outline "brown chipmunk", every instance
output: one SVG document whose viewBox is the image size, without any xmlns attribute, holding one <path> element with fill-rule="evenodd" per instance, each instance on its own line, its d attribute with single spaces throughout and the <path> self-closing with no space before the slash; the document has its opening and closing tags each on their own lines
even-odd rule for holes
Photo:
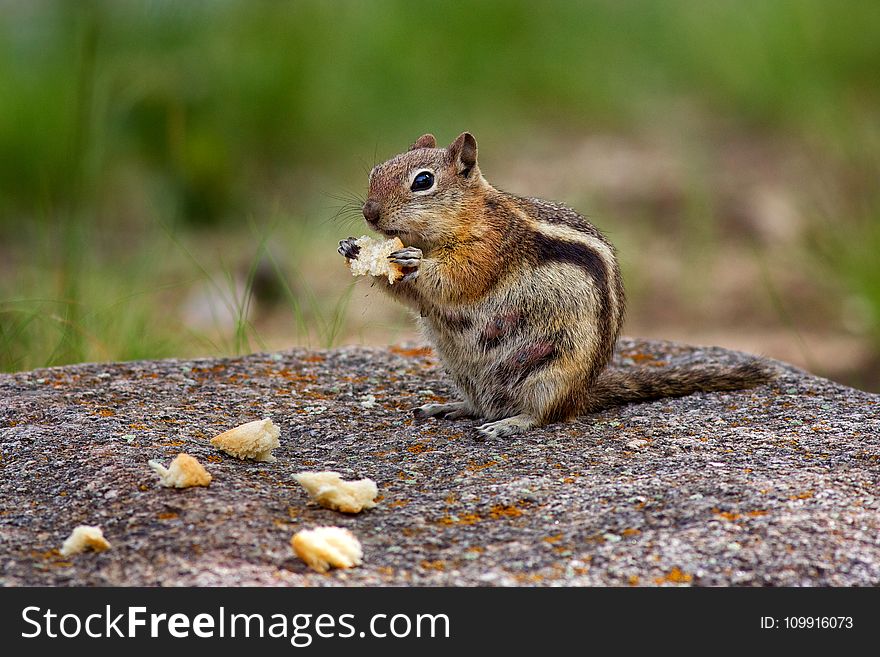
<svg viewBox="0 0 880 657">
<path fill-rule="evenodd" d="M 477 166 L 477 144 L 471 133 L 463 133 L 447 148 L 438 148 L 433 134 L 422 135 L 409 150 L 372 169 L 363 214 L 370 227 L 389 237 L 398 236 L 406 246 L 388 256 L 407 273 L 399 282 L 376 279 L 388 293 L 419 312 L 419 322 L 460 392 L 463 401 L 422 406 L 414 411 L 416 417 L 481 418 L 487 421 L 477 429 L 485 437 L 501 437 L 621 404 L 694 393 L 749 388 L 769 381 L 770 371 L 755 361 L 734 367 L 607 369 L 623 322 L 625 307 L 624 289 L 613 246 L 588 220 L 567 206 L 539 199 L 518 197 L 492 187 Z M 353 237 L 340 242 L 339 253 L 356 260 L 359 250 Z"/>
</svg>

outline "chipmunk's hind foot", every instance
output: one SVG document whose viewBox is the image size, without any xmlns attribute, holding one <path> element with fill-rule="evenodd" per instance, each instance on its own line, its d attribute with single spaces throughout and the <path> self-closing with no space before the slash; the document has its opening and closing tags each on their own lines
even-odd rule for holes
<svg viewBox="0 0 880 657">
<path fill-rule="evenodd" d="M 480 435 L 485 438 L 499 438 L 522 433 L 535 426 L 539 423 L 534 417 L 526 414 L 521 414 L 496 421 L 483 424 L 477 430 Z"/>
</svg>

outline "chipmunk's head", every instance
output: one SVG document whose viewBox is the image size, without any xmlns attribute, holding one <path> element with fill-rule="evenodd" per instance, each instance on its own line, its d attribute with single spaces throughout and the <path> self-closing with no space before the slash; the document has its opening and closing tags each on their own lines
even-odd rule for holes
<svg viewBox="0 0 880 657">
<path fill-rule="evenodd" d="M 398 236 L 408 245 L 429 247 L 452 235 L 461 225 L 460 215 L 470 200 L 486 185 L 477 165 L 477 144 L 473 136 L 465 131 L 448 148 L 437 148 L 434 135 L 424 134 L 405 152 L 373 168 L 370 174 L 368 197 L 363 207 L 363 216 L 372 228 L 388 236 Z"/>
</svg>

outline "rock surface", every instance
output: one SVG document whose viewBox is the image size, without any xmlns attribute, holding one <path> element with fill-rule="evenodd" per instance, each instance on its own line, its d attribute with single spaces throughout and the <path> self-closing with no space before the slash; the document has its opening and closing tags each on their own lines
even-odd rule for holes
<svg viewBox="0 0 880 657">
<path fill-rule="evenodd" d="M 880 585 L 880 397 L 835 384 L 781 364 L 775 384 L 748 391 L 697 395 L 623 407 L 495 442 L 476 439 L 472 421 L 413 423 L 410 407 L 449 398 L 453 391 L 429 349 L 393 348 L 287 352 L 232 359 L 89 364 L 0 376 L 0 585 L 677 585 Z M 291 476 L 300 471 L 324 469 L 378 481 L 381 499 L 376 508 L 353 517 L 311 505 Z M 333 524 L 353 530 L 364 546 L 364 564 L 352 570 L 315 574 L 294 556 L 288 542 L 295 530 Z M 209 438 L 238 424 L 270 416 L 282 430 L 274 463 L 241 462 L 210 447 Z M 719 349 L 697 349 L 674 344 L 623 340 L 615 363 L 619 367 L 738 361 L 746 356 Z M 181 450 L 197 457 L 215 477 L 209 488 L 163 489 L 146 461 L 168 461 Z M 113 549 L 64 559 L 57 548 L 78 524 L 99 524 Z"/>
</svg>

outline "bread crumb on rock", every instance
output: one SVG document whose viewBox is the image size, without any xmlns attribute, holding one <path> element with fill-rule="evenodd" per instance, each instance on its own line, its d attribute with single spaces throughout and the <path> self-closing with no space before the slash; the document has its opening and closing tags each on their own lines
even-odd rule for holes
<svg viewBox="0 0 880 657">
<path fill-rule="evenodd" d="M 316 572 L 324 573 L 330 568 L 350 568 L 361 564 L 363 555 L 361 545 L 357 538 L 348 529 L 332 526 L 299 531 L 291 538 L 291 545 L 297 556 Z"/>
<path fill-rule="evenodd" d="M 350 269 L 353 276 L 362 276 L 366 275 L 387 277 L 390 285 L 404 277 L 403 267 L 389 261 L 388 257 L 392 252 L 402 249 L 405 244 L 397 237 L 387 240 L 379 241 L 365 235 L 354 242 L 360 249 L 356 258 L 347 260 Z"/>
<path fill-rule="evenodd" d="M 375 498 L 378 494 L 377 484 L 372 480 L 367 478 L 354 481 L 344 481 L 339 473 L 331 471 L 321 472 L 303 472 L 295 475 L 294 479 L 304 488 L 312 499 L 323 507 L 346 513 L 358 513 L 365 509 L 370 509 L 376 506 Z"/>
<path fill-rule="evenodd" d="M 111 545 L 104 537 L 102 531 L 98 526 L 80 525 L 75 528 L 70 535 L 64 542 L 60 551 L 61 555 L 66 557 L 83 552 L 88 549 L 99 552 L 109 549 Z"/>
<path fill-rule="evenodd" d="M 280 446 L 279 440 L 280 430 L 269 418 L 250 422 L 221 433 L 212 439 L 211 444 L 230 455 L 240 459 L 251 459 L 268 463 L 277 459 L 271 454 L 271 450 Z"/>
<path fill-rule="evenodd" d="M 159 475 L 162 486 L 168 487 L 185 488 L 193 486 L 208 486 L 212 480 L 211 476 L 197 459 L 185 453 L 179 453 L 177 457 L 171 462 L 168 468 L 163 467 L 160 462 L 153 460 L 148 461 L 148 465 Z"/>
</svg>

